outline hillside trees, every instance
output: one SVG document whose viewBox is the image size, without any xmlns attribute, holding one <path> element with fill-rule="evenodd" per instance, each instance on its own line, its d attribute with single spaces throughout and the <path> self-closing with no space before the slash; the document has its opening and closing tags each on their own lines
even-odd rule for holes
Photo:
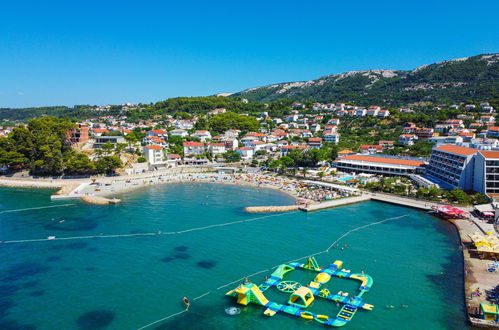
<svg viewBox="0 0 499 330">
<path fill-rule="evenodd" d="M 105 173 L 109 174 L 122 165 L 119 154 L 126 145 L 108 146 L 101 150 L 97 162 L 91 161 L 88 156 L 74 151 L 67 139 L 67 131 L 75 125 L 69 121 L 53 117 L 47 116 L 30 120 L 27 126 L 19 125 L 6 137 L 0 138 L 0 166 L 5 166 L 12 170 L 20 170 L 27 169 L 34 175 L 93 174 Z"/>
</svg>

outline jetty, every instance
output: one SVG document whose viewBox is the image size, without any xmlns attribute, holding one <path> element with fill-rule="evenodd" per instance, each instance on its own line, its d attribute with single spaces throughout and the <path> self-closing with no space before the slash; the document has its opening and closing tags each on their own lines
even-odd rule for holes
<svg viewBox="0 0 499 330">
<path fill-rule="evenodd" d="M 247 207 L 246 206 L 245 211 L 251 213 L 258 213 L 277 212 L 283 212 L 287 211 L 298 210 L 300 206 L 296 205 L 286 205 L 284 206 L 261 206 Z"/>
<path fill-rule="evenodd" d="M 302 206 L 299 207 L 300 210 L 307 212 L 315 211 L 323 209 L 341 206 L 370 200 L 372 198 L 368 195 L 362 195 L 360 196 L 348 197 L 322 202 L 321 203 Z"/>
<path fill-rule="evenodd" d="M 82 201 L 88 203 L 88 204 L 101 205 L 117 204 L 121 202 L 121 200 L 115 198 L 111 199 L 100 196 L 85 196 L 81 198 Z"/>
</svg>

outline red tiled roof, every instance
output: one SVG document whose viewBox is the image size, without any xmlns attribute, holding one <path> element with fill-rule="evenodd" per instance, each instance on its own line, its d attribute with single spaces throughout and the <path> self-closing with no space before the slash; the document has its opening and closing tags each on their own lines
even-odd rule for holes
<svg viewBox="0 0 499 330">
<path fill-rule="evenodd" d="M 350 155 L 348 156 L 340 157 L 339 160 L 356 160 L 377 163 L 397 165 L 414 166 L 415 166 L 419 167 L 424 165 L 424 162 L 420 161 L 409 160 L 403 159 L 388 158 L 357 155 Z"/>
<path fill-rule="evenodd" d="M 151 130 L 151 132 L 159 135 L 166 135 L 167 133 L 166 131 L 159 129 L 155 130 Z"/>
<path fill-rule="evenodd" d="M 149 149 L 162 150 L 162 147 L 157 145 L 149 145 L 151 146 L 147 146 L 145 147 Z"/>
<path fill-rule="evenodd" d="M 380 150 L 382 149 L 382 146 L 380 145 L 361 145 L 361 149 L 365 149 L 374 148 Z"/>
<path fill-rule="evenodd" d="M 183 141 L 183 146 L 186 147 L 200 147 L 204 146 L 204 143 L 200 142 L 190 141 L 185 141 L 184 143 Z"/>
<path fill-rule="evenodd" d="M 481 154 L 486 158 L 488 158 L 499 159 L 499 151 L 480 151 Z"/>
<path fill-rule="evenodd" d="M 443 145 L 436 148 L 434 149 L 441 151 L 452 153 L 460 155 L 467 156 L 475 154 L 478 150 L 476 149 L 469 148 L 460 146 L 450 145 Z"/>
</svg>

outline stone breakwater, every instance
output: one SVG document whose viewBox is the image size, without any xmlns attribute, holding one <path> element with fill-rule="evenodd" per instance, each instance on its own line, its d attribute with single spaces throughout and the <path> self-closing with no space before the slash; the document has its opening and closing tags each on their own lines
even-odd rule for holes
<svg viewBox="0 0 499 330">
<path fill-rule="evenodd" d="M 116 204 L 120 203 L 122 201 L 119 199 L 111 199 L 100 196 L 86 196 L 81 198 L 82 201 L 89 204 L 99 205 L 103 205 Z"/>
<path fill-rule="evenodd" d="M 297 205 L 288 205 L 286 206 L 262 206 L 246 207 L 245 210 L 246 212 L 255 213 L 277 212 L 280 212 L 296 210 L 300 207 Z"/>
</svg>

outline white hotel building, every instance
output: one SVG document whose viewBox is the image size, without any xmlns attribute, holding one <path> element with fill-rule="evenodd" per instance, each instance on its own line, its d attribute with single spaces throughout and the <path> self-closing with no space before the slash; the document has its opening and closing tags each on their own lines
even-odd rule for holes
<svg viewBox="0 0 499 330">
<path fill-rule="evenodd" d="M 499 195 L 499 151 L 486 151 L 458 146 L 452 145 L 444 145 L 433 149 L 430 161 L 426 173 L 430 178 L 435 178 L 446 183 L 451 187 L 456 187 L 465 190 L 471 190 L 488 195 L 490 197 Z"/>
</svg>

